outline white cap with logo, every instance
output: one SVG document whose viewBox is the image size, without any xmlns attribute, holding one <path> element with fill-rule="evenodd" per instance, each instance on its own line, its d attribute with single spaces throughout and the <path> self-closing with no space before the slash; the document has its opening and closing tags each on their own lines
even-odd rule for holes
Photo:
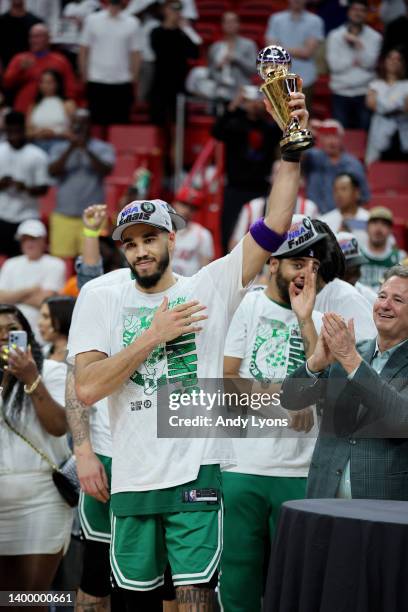
<svg viewBox="0 0 408 612">
<path fill-rule="evenodd" d="M 186 225 L 184 219 L 175 212 L 170 215 L 169 205 L 164 201 L 157 198 L 152 200 L 135 200 L 124 207 L 119 214 L 117 220 L 117 226 L 114 230 L 112 236 L 113 240 L 122 240 L 122 236 L 123 232 L 126 228 L 136 224 L 147 224 L 169 232 L 173 231 L 173 222 L 175 229 L 180 229 Z"/>
<path fill-rule="evenodd" d="M 356 238 L 352 233 L 348 232 L 340 232 L 336 234 L 336 238 L 344 255 L 347 266 L 356 266 L 361 265 L 368 262 L 367 260 L 361 252 L 359 246 L 358 240 Z"/>
<path fill-rule="evenodd" d="M 30 219 L 22 222 L 18 227 L 15 236 L 17 240 L 24 236 L 28 236 L 36 238 L 45 237 L 47 236 L 47 230 L 44 224 L 40 220 L 36 219 Z"/>
<path fill-rule="evenodd" d="M 295 214 L 292 218 L 292 223 L 287 235 L 285 242 L 271 255 L 276 258 L 288 258 L 300 256 L 305 257 L 316 257 L 315 249 L 310 248 L 316 243 L 327 238 L 323 233 L 318 233 L 314 227 L 310 218 L 301 214 Z"/>
</svg>

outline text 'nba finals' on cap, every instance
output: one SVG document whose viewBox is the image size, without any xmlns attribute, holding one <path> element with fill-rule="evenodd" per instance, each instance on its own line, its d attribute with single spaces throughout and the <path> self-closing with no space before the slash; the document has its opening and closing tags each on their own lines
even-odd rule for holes
<svg viewBox="0 0 408 612">
<path fill-rule="evenodd" d="M 285 240 L 278 250 L 271 254 L 274 258 L 313 257 L 320 259 L 322 252 L 321 248 L 313 247 L 316 243 L 326 239 L 325 235 L 316 231 L 309 217 L 301 214 L 295 214 L 292 218 L 292 223 Z"/>
<path fill-rule="evenodd" d="M 352 233 L 346 232 L 340 232 L 336 234 L 336 238 L 344 255 L 347 267 L 354 266 L 358 266 L 368 262 L 362 253 L 361 253 L 358 242 L 356 238 Z"/>
<path fill-rule="evenodd" d="M 124 207 L 119 214 L 117 220 L 117 226 L 114 230 L 112 236 L 113 240 L 122 240 L 123 231 L 128 227 L 138 224 L 145 224 L 150 225 L 162 230 L 169 232 L 173 231 L 172 220 L 174 223 L 173 215 L 170 213 L 168 204 L 165 201 L 158 199 L 152 200 L 135 200 Z M 177 221 L 174 226 L 177 230 Z"/>
<path fill-rule="evenodd" d="M 381 206 L 377 206 L 369 210 L 369 216 L 368 221 L 378 220 L 382 220 L 387 222 L 393 225 L 393 213 L 389 208 Z"/>
</svg>

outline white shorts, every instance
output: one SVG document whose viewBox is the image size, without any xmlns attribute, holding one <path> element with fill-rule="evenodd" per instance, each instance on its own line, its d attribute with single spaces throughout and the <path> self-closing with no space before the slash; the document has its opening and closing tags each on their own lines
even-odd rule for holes
<svg viewBox="0 0 408 612">
<path fill-rule="evenodd" d="M 52 480 L 51 472 L 36 472 L 0 475 L 0 555 L 55 554 L 64 549 L 65 554 L 69 544 L 73 517 L 73 511 L 63 499 L 56 488 Z"/>
</svg>

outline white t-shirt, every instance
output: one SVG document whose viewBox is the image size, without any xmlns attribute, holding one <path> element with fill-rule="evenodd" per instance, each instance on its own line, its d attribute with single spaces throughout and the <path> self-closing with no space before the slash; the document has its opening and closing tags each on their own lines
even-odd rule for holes
<svg viewBox="0 0 408 612">
<path fill-rule="evenodd" d="M 357 289 L 350 284 L 340 279 L 336 278 L 325 286 L 316 296 L 315 309 L 322 313 L 330 312 L 334 312 L 340 315 L 347 320 L 353 318 L 356 340 L 358 341 L 375 338 L 377 334 L 377 331 L 373 321 L 372 307 L 365 297 L 359 293 Z"/>
<path fill-rule="evenodd" d="M 377 294 L 374 290 L 358 281 L 355 283 L 355 287 L 360 294 L 369 302 L 370 306 L 374 306 L 373 305 L 377 298 Z"/>
<path fill-rule="evenodd" d="M 208 318 L 202 331 L 194 337 L 155 348 L 126 384 L 117 389 L 108 399 L 113 442 L 113 459 L 112 492 L 139 491 L 167 488 L 194 480 L 203 464 L 232 465 L 234 456 L 231 440 L 225 438 L 179 439 L 157 438 L 157 389 L 159 382 L 167 379 L 170 383 L 181 378 L 180 369 L 184 369 L 191 385 L 191 374 L 196 373 L 198 379 L 221 379 L 223 375 L 223 348 L 230 320 L 245 292 L 242 286 L 242 242 L 229 255 L 213 262 L 191 278 L 178 278 L 177 282 L 165 292 L 150 294 L 139 291 L 134 281 L 110 287 L 99 287 L 88 292 L 71 327 L 69 339 L 69 360 L 79 353 L 95 350 L 112 356 L 131 343 L 148 328 L 157 308 L 167 295 L 171 307 L 194 299 L 206 306 Z"/>
<path fill-rule="evenodd" d="M 234 315 L 227 337 L 224 351 L 225 355 L 242 359 L 238 376 L 249 379 L 282 381 L 288 374 L 304 363 L 305 359 L 303 343 L 295 313 L 288 307 L 281 306 L 267 297 L 264 291 L 251 291 L 244 299 Z M 247 439 L 232 439 L 238 464 L 227 471 L 259 475 L 290 477 L 306 477 L 318 432 L 316 422 L 312 431 L 305 435 L 284 428 L 277 429 L 271 437 L 263 437 L 259 427 L 250 427 L 250 421 L 247 430 Z M 279 406 L 273 408 L 273 412 L 261 416 L 288 418 L 288 412 Z M 320 330 L 322 317 L 321 313 L 313 312 L 313 320 L 318 334 Z"/>
<path fill-rule="evenodd" d="M 213 259 L 214 255 L 214 246 L 212 236 L 208 230 L 198 223 L 190 222 L 187 227 L 177 232 L 175 248 L 172 263 L 172 267 L 175 272 L 184 276 L 192 276 L 198 272 L 202 266 L 201 262 L 202 258 Z"/>
<path fill-rule="evenodd" d="M 34 107 L 31 114 L 30 121 L 33 127 L 38 128 L 46 128 L 51 129 L 56 133 L 60 134 L 69 130 L 69 119 L 66 112 L 63 100 L 56 96 L 48 96 L 50 97 L 45 97 L 37 104 Z"/>
<path fill-rule="evenodd" d="M 95 453 L 110 457 L 112 456 L 112 439 L 109 419 L 108 402 L 107 398 L 104 398 L 91 407 L 89 420 L 90 424 L 90 436 L 92 447 Z M 125 283 L 130 281 L 130 270 L 127 268 L 122 268 L 102 275 L 86 283 L 81 289 L 74 308 L 71 324 L 72 329 L 82 305 L 82 303 L 89 290 L 102 286 L 111 286 Z"/>
<path fill-rule="evenodd" d="M 2 410 L 0 410 L 0 473 L 5 474 L 50 471 L 50 465 L 44 460 L 10 429 L 3 421 Z M 40 423 L 35 410 L 30 400 L 25 396 L 27 400 L 19 417 L 14 419 L 9 408 L 6 412 L 6 415 L 16 429 L 25 436 L 38 448 L 46 453 L 53 462 L 58 465 L 70 456 L 70 452 L 66 435 L 57 437 L 47 433 Z M 45 359 L 43 365 L 42 375 L 44 384 L 53 399 L 63 406 L 65 405 L 65 386 L 67 370 L 67 364 Z"/>
<path fill-rule="evenodd" d="M 89 15 L 85 20 L 81 38 L 81 45 L 89 48 L 88 69 L 87 81 L 109 84 L 118 84 L 127 83 L 133 80 L 131 69 L 130 54 L 134 51 L 141 51 L 143 37 L 140 30 L 139 20 L 132 16 L 120 13 L 113 18 L 106 9 Z"/>
<path fill-rule="evenodd" d="M 365 244 L 367 237 L 367 232 L 366 230 L 369 213 L 366 209 L 359 207 L 354 217 L 352 218 L 348 217 L 343 219 L 341 212 L 336 208 L 318 218 L 328 224 L 330 228 L 334 233 L 338 233 L 341 229 L 343 221 L 347 224 L 349 231 L 355 235 L 359 243 Z"/>
<path fill-rule="evenodd" d="M 56 292 L 62 289 L 65 283 L 66 273 L 65 264 L 61 259 L 46 254 L 37 260 L 30 260 L 24 255 L 13 257 L 5 261 L 0 271 L 0 290 L 9 291 L 13 291 L 31 287 L 38 286 L 45 290 Z M 39 309 L 26 304 L 17 304 L 18 307 L 28 320 L 36 336 L 42 343 L 42 339 L 39 335 L 37 324 L 39 317 Z"/>
<path fill-rule="evenodd" d="M 233 232 L 232 239 L 235 242 L 239 242 L 247 233 L 252 223 L 265 215 L 266 201 L 264 197 L 258 197 L 249 202 L 242 208 Z M 294 214 L 303 214 L 313 219 L 317 218 L 319 214 L 319 210 L 316 204 L 312 201 L 302 197 L 298 197 L 297 200 Z"/>
<path fill-rule="evenodd" d="M 6 140 L 0 144 L 0 177 L 9 176 L 16 181 L 22 182 L 29 187 L 36 187 L 50 184 L 50 178 L 48 174 L 48 156 L 38 147 L 28 143 L 20 149 L 13 148 Z M 12 223 L 19 223 L 25 220 L 39 217 L 39 208 L 38 199 L 24 191 L 18 191 L 14 186 L 0 192 L 0 219 Z"/>
</svg>

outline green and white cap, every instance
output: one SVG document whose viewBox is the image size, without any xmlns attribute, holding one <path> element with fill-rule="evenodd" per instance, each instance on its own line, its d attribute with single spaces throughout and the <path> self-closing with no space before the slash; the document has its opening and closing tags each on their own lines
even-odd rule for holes
<svg viewBox="0 0 408 612">
<path fill-rule="evenodd" d="M 138 224 L 144 224 L 151 225 L 165 231 L 172 232 L 174 223 L 175 229 L 180 229 L 185 226 L 185 222 L 183 218 L 175 213 L 174 209 L 170 209 L 169 205 L 165 201 L 158 199 L 151 200 L 135 200 L 125 206 L 118 215 L 117 222 L 117 226 L 114 230 L 112 236 L 113 240 L 122 240 L 123 231 L 128 227 Z"/>
<path fill-rule="evenodd" d="M 292 223 L 287 235 L 285 242 L 272 254 L 273 257 L 278 258 L 307 257 L 313 257 L 320 259 L 322 249 L 312 248 L 316 243 L 326 239 L 326 235 L 317 232 L 312 223 L 310 218 L 301 214 L 295 214 L 292 218 Z"/>
</svg>

